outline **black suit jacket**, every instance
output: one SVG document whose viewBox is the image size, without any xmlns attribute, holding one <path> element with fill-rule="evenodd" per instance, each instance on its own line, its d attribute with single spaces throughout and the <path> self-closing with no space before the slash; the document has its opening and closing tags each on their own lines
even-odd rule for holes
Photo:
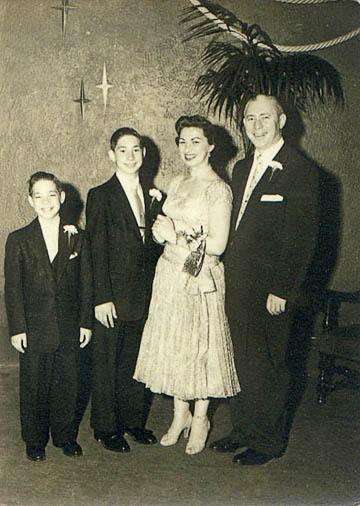
<svg viewBox="0 0 360 506">
<path fill-rule="evenodd" d="M 233 215 L 228 247 L 224 258 L 226 278 L 226 306 L 228 317 L 236 319 L 242 319 L 242 309 L 251 310 L 259 304 L 265 308 L 267 295 L 271 293 L 286 299 L 289 306 L 296 301 L 308 267 L 313 255 L 316 242 L 318 226 L 318 171 L 307 159 L 293 148 L 284 144 L 275 158 L 284 168 L 273 171 L 268 167 L 252 194 L 237 230 L 235 226 L 246 184 L 252 164 L 252 157 L 237 162 L 233 170 L 232 185 L 234 197 Z"/>
<path fill-rule="evenodd" d="M 5 261 L 5 297 L 10 337 L 23 332 L 27 334 L 28 350 L 36 352 L 50 352 L 56 350 L 60 344 L 77 348 L 79 344 L 79 327 L 91 329 L 93 317 L 92 290 L 92 275 L 90 250 L 85 232 L 80 230 L 68 240 L 68 234 L 64 233 L 62 222 L 60 222 L 59 237 L 59 248 L 56 263 L 57 267 L 55 272 L 50 262 L 38 219 L 37 218 L 27 226 L 9 234 L 6 244 Z"/>
<path fill-rule="evenodd" d="M 144 244 L 139 230 L 138 225 L 125 192 L 115 173 L 112 178 L 103 184 L 90 190 L 88 194 L 86 209 L 86 228 L 90 236 L 94 275 L 94 283 L 95 305 L 111 301 L 115 304 L 118 320 L 131 321 L 141 319 L 147 312 L 151 290 L 151 286 L 157 255 L 156 249 L 151 234 L 152 217 L 150 210 L 150 203 L 149 188 L 143 187 L 146 227 Z"/>
</svg>

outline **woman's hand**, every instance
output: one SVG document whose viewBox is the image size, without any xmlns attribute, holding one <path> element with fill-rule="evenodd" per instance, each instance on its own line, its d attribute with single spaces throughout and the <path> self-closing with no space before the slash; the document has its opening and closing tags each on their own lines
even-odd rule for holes
<svg viewBox="0 0 360 506">
<path fill-rule="evenodd" d="M 176 233 L 174 227 L 173 221 L 169 217 L 158 214 L 157 218 L 152 227 L 152 230 L 155 240 L 160 243 L 168 242 L 172 243 L 176 243 Z"/>
</svg>

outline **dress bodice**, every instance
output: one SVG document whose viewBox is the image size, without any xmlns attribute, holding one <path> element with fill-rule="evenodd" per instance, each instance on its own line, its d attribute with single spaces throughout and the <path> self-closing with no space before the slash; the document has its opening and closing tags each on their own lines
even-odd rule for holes
<svg viewBox="0 0 360 506">
<path fill-rule="evenodd" d="M 183 231 L 187 233 L 199 232 L 202 226 L 203 233 L 208 233 L 209 211 L 216 202 L 221 201 L 226 202 L 230 207 L 232 204 L 232 193 L 230 187 L 221 179 L 210 181 L 203 192 L 196 195 L 192 195 L 186 194 L 183 190 L 183 184 L 185 180 L 185 176 L 178 176 L 171 182 L 167 198 L 163 207 L 163 212 L 173 220 L 176 231 Z"/>
</svg>

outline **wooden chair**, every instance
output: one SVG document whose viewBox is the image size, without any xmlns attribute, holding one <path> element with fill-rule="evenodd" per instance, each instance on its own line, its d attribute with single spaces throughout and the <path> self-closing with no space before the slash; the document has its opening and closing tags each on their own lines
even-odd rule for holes
<svg viewBox="0 0 360 506">
<path fill-rule="evenodd" d="M 348 325 L 342 325 L 341 310 L 344 304 L 355 304 L 360 303 L 360 291 L 350 293 L 328 290 L 325 295 L 324 303 L 321 309 L 324 313 L 322 331 L 319 341 L 319 363 L 318 361 L 319 372 L 317 390 L 319 404 L 325 404 L 327 396 L 332 392 L 341 388 L 360 389 L 360 323 L 352 323 Z M 357 312 L 358 317 L 357 321 L 360 322 L 360 311 Z"/>
</svg>

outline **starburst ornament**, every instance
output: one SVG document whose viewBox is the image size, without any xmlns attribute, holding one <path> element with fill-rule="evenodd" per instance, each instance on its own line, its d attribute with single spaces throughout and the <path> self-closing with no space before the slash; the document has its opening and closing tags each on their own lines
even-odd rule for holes
<svg viewBox="0 0 360 506">
<path fill-rule="evenodd" d="M 78 99 L 74 99 L 74 102 L 78 102 L 80 105 L 80 109 L 82 120 L 84 120 L 85 114 L 85 103 L 87 103 L 91 101 L 85 97 L 85 92 L 83 80 L 81 80 L 80 92 L 80 96 Z"/>
<path fill-rule="evenodd" d="M 113 87 L 107 80 L 107 78 L 106 63 L 104 62 L 103 70 L 102 83 L 102 84 L 95 86 L 98 88 L 102 89 L 103 94 L 104 110 L 104 114 L 106 111 L 107 104 L 108 90 Z"/>
<path fill-rule="evenodd" d="M 69 0 L 62 0 L 62 6 L 60 7 L 53 7 L 54 9 L 63 11 L 62 12 L 62 33 L 65 34 L 66 28 L 67 19 L 67 15 L 68 11 L 72 9 L 76 9 L 78 7 L 69 5 Z"/>
</svg>

